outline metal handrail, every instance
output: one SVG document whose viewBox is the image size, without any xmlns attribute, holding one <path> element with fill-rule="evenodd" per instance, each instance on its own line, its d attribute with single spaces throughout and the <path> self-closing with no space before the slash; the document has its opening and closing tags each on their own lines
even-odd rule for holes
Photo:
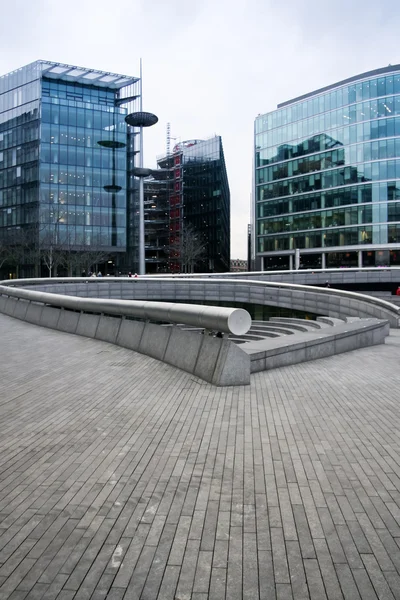
<svg viewBox="0 0 400 600">
<path fill-rule="evenodd" d="M 201 328 L 239 335 L 245 334 L 251 328 L 251 318 L 249 313 L 243 309 L 163 302 L 114 299 L 86 298 L 29 290 L 17 287 L 10 287 L 10 281 L 6 282 L 0 282 L 0 295 L 6 296 L 83 312 L 107 314 L 173 323 L 181 323 Z M 56 280 L 50 279 L 36 280 L 36 283 L 45 281 L 48 283 Z M 19 283 L 35 280 L 14 280 L 12 284 Z M 91 281 L 87 279 L 83 279 L 84 282 Z M 99 277 L 95 282 L 101 281 Z M 72 280 L 77 282 L 77 277 Z"/>
</svg>

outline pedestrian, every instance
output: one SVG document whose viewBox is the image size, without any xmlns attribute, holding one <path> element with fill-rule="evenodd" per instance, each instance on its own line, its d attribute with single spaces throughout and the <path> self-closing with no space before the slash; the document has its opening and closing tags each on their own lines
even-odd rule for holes
<svg viewBox="0 0 400 600">
<path fill-rule="evenodd" d="M 132 273 L 130 271 L 128 274 L 128 277 L 132 278 L 130 277 L 132 277 Z"/>
<path fill-rule="evenodd" d="M 136 272 L 134 276 L 136 278 L 138 278 L 138 274 Z"/>
<path fill-rule="evenodd" d="M 396 291 L 396 295 L 399 296 L 400 296 L 400 287 L 399 285 Z"/>
<path fill-rule="evenodd" d="M 86 277 L 86 272 L 84 268 L 82 271 L 82 272 L 81 276 L 84 277 Z"/>
<path fill-rule="evenodd" d="M 325 286 L 326 288 L 330 288 L 330 286 L 329 281 L 326 281 Z"/>
<path fill-rule="evenodd" d="M 102 277 L 102 274 L 100 270 L 97 275 L 97 277 Z"/>
</svg>

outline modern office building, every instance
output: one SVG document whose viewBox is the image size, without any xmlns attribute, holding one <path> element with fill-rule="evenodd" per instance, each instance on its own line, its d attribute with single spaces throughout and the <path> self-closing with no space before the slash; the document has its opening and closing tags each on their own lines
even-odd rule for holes
<svg viewBox="0 0 400 600">
<path fill-rule="evenodd" d="M 255 121 L 255 175 L 253 201 L 254 249 L 257 268 L 262 270 L 300 268 L 400 265 L 400 65 L 389 66 L 347 79 L 278 105 L 277 110 L 257 117 Z"/>
<path fill-rule="evenodd" d="M 144 216 L 145 238 L 145 265 L 147 274 L 158 273 L 166 273 L 170 271 L 168 265 L 169 259 L 168 247 L 169 245 L 169 201 L 171 190 L 171 182 L 169 175 L 173 176 L 172 172 L 165 174 L 164 179 L 157 179 L 153 177 L 144 180 Z M 157 175 L 157 171 L 154 171 L 154 175 Z"/>
<path fill-rule="evenodd" d="M 0 240 L 2 276 L 14 275 L 27 276 L 48 272 L 46 266 L 54 271 L 75 273 L 89 263 L 112 265 L 111 272 L 125 264 L 132 267 L 127 251 L 134 243 L 134 218 L 129 217 L 129 207 L 133 210 L 137 181 L 132 175 L 139 144 L 135 143 L 137 128 L 126 125 L 125 116 L 137 104 L 139 78 L 50 62 L 38 61 L 0 77 Z"/>
<path fill-rule="evenodd" d="M 158 164 L 162 171 L 172 173 L 168 203 L 169 211 L 168 219 L 169 235 L 169 271 L 174 272 L 184 271 L 203 272 L 227 272 L 230 268 L 230 194 L 221 136 L 215 136 L 206 140 L 191 140 L 179 143 L 173 149 L 172 153 L 158 159 Z M 199 246 L 204 248 L 194 257 Z M 157 171 L 153 174 L 157 178 Z"/>
</svg>

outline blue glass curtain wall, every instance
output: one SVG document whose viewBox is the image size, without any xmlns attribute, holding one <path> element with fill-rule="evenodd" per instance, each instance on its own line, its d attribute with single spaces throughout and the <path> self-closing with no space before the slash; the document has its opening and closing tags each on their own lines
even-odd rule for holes
<svg viewBox="0 0 400 600">
<path fill-rule="evenodd" d="M 377 100 L 383 97 L 400 94 L 400 73 L 396 73 L 382 77 L 366 79 L 362 81 L 343 86 L 285 107 L 261 116 L 256 119 L 256 133 L 258 133 L 280 127 L 313 117 L 322 113 L 332 112 L 348 105 L 364 103 L 362 101 Z"/>
<path fill-rule="evenodd" d="M 382 77 L 373 77 L 321 93 L 257 118 L 255 125 L 255 201 L 257 252 L 273 252 L 367 244 L 395 244 L 400 242 L 400 143 L 400 72 Z"/>
<path fill-rule="evenodd" d="M 122 250 L 126 249 L 126 192 L 127 188 L 126 159 L 127 132 L 124 119 L 126 110 L 115 106 L 115 95 L 113 91 L 75 84 L 61 83 L 43 80 L 40 187 L 41 222 L 50 228 L 57 224 L 57 229 L 71 245 L 105 247 L 109 249 Z"/>
</svg>

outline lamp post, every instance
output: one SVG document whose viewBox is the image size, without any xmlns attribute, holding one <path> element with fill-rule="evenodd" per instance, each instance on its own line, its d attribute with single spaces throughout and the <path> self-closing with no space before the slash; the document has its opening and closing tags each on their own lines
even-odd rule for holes
<svg viewBox="0 0 400 600">
<path fill-rule="evenodd" d="M 140 100 L 139 111 L 130 114 L 125 117 L 125 120 L 128 125 L 139 128 L 140 142 L 140 150 L 139 167 L 133 168 L 133 174 L 139 178 L 139 274 L 145 274 L 145 243 L 144 220 L 144 178 L 150 175 L 152 171 L 143 167 L 143 128 L 155 125 L 158 121 L 158 117 L 152 113 L 147 112 L 143 112 L 142 107 L 143 102 L 142 91 L 142 61 L 140 61 Z"/>
</svg>

